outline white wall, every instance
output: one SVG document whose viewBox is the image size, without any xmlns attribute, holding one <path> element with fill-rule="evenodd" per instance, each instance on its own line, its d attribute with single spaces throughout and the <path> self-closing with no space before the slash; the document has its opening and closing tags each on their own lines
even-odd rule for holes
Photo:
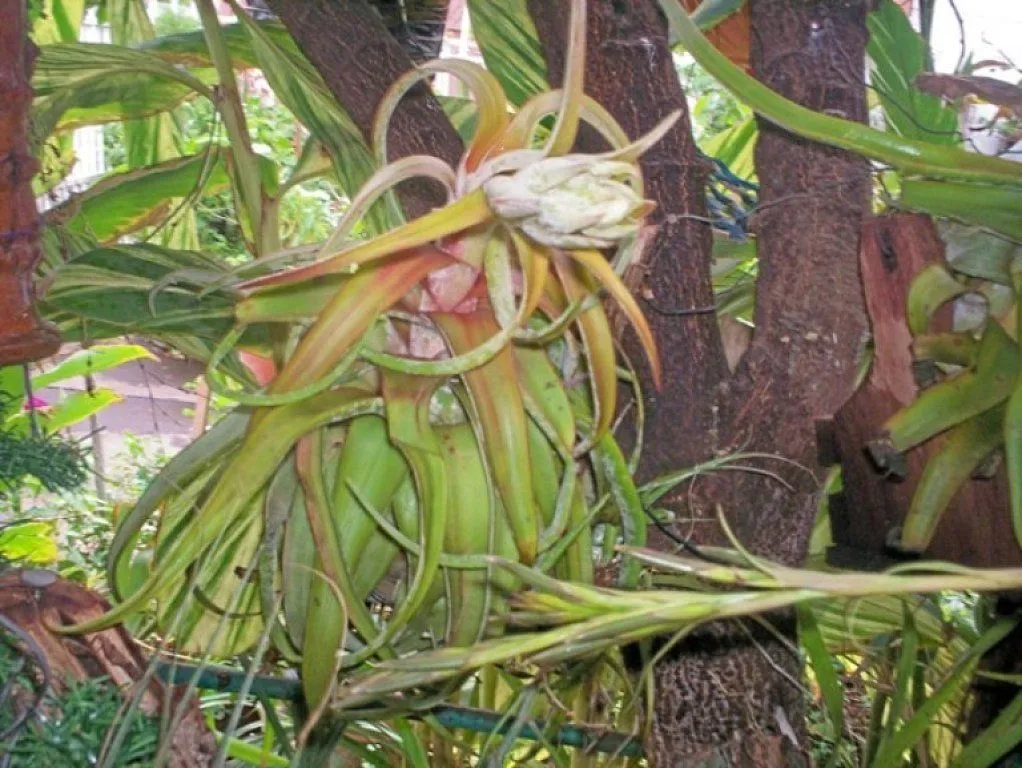
<svg viewBox="0 0 1022 768">
<path fill-rule="evenodd" d="M 1016 67 L 1022 67 L 1022 0 L 956 0 L 955 4 L 963 17 L 966 49 L 973 52 L 974 60 L 1011 58 Z M 953 10 L 950 0 L 941 0 L 935 11 L 932 41 L 936 66 L 939 71 L 953 71 L 961 54 L 961 28 Z M 984 70 L 982 74 L 1001 77 L 1012 82 L 1018 82 L 1022 77 L 1018 71 L 998 73 L 994 70 Z"/>
</svg>

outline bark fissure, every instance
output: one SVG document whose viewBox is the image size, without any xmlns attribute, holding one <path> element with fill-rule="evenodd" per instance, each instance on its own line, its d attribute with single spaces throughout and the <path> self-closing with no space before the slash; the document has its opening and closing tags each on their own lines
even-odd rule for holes
<svg viewBox="0 0 1022 768">
<path fill-rule="evenodd" d="M 698 439 L 680 441 L 677 435 L 698 436 L 713 430 L 712 398 L 715 387 L 728 370 L 714 315 L 707 313 L 678 314 L 714 304 L 708 258 L 712 237 L 704 194 L 709 168 L 699 157 L 692 135 L 685 96 L 681 88 L 668 44 L 666 27 L 655 0 L 639 0 L 626 4 L 605 0 L 589 0 L 585 91 L 614 115 L 630 138 L 644 134 L 675 109 L 683 114 L 673 129 L 641 159 L 647 197 L 658 203 L 649 221 L 655 231 L 637 268 L 627 277 L 661 346 L 664 387 L 656 392 L 644 366 L 640 370 L 647 411 L 642 474 L 647 478 L 706 458 Z M 558 83 L 563 76 L 569 4 L 530 0 L 529 7 L 543 46 L 551 82 Z M 578 148 L 584 152 L 603 149 L 594 132 L 582 131 Z M 637 363 L 644 357 L 630 332 L 622 338 L 626 353 Z"/>
</svg>

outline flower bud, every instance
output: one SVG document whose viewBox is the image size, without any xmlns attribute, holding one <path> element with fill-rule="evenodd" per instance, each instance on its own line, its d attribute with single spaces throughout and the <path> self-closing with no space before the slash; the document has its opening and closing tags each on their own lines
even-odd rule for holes
<svg viewBox="0 0 1022 768">
<path fill-rule="evenodd" d="M 643 218 L 652 210 L 653 204 L 642 197 L 633 187 L 639 176 L 638 168 L 629 163 L 581 155 L 547 158 L 530 164 L 513 174 L 493 176 L 482 185 L 490 205 L 498 217 L 516 224 L 533 240 L 549 246 L 572 249 L 609 248 L 636 234 Z"/>
</svg>

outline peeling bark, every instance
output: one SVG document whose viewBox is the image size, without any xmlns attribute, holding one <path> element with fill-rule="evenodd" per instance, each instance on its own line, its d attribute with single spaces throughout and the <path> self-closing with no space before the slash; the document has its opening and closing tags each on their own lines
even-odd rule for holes
<svg viewBox="0 0 1022 768">
<path fill-rule="evenodd" d="M 54 353 L 59 345 L 59 335 L 53 327 L 41 321 L 34 308 L 33 270 L 41 257 L 39 242 L 40 224 L 31 183 L 39 165 L 30 150 L 27 135 L 27 122 L 33 96 L 30 80 L 37 49 L 28 39 L 25 3 L 21 0 L 0 0 L 0 76 L 0 365 L 34 361 Z"/>
<path fill-rule="evenodd" d="M 881 433 L 884 421 L 914 400 L 918 393 L 913 371 L 912 338 L 906 323 L 908 289 L 913 278 L 927 265 L 944 263 L 945 248 L 930 216 L 900 213 L 869 220 L 862 231 L 861 270 L 872 330 L 874 351 L 871 372 L 866 382 L 835 415 L 831 429 L 833 458 L 842 464 L 843 493 L 830 499 L 832 534 L 845 561 L 861 558 L 856 568 L 884 553 L 890 532 L 904 521 L 927 462 L 943 447 L 945 436 L 938 436 L 907 452 L 905 477 L 895 479 L 878 472 L 863 447 Z M 1022 564 L 1022 556 L 1012 531 L 1007 476 L 1001 461 L 992 476 L 967 480 L 955 495 L 940 520 L 924 558 L 946 560 L 975 567 L 1010 567 Z M 933 332 L 950 330 L 952 312 L 945 306 L 931 326 Z M 978 519 L 975 510 L 989 510 L 989 514 Z"/>
<path fill-rule="evenodd" d="M 63 579 L 46 571 L 13 569 L 0 574 L 0 612 L 36 642 L 46 658 L 37 660 L 48 665 L 54 690 L 58 695 L 66 689 L 68 681 L 105 678 L 118 687 L 127 701 L 135 695 L 137 685 L 145 679 L 148 663 L 130 634 L 121 626 L 83 635 L 57 636 L 48 627 L 65 626 L 96 619 L 112 609 L 104 599 L 81 585 Z M 184 702 L 185 689 L 180 686 L 166 686 L 156 678 L 149 679 L 138 703 L 139 709 L 149 717 L 172 713 L 184 703 L 184 715 L 169 738 L 169 768 L 206 768 L 212 764 L 217 752 L 217 744 L 200 711 L 197 697 L 190 695 L 188 701 Z"/>
<path fill-rule="evenodd" d="M 376 9 L 363 0 L 269 0 L 268 4 L 284 24 L 302 51 L 320 73 L 333 94 L 359 128 L 367 142 L 371 141 L 373 119 L 380 101 L 392 82 L 413 67 L 413 62 L 404 48 L 388 31 Z M 437 101 L 423 84 L 406 94 L 393 117 L 388 145 L 394 158 L 415 154 L 435 155 L 455 166 L 461 154 L 461 140 Z M 443 191 L 435 184 L 416 181 L 400 185 L 399 194 L 407 214 L 413 219 L 447 203 Z"/>
</svg>

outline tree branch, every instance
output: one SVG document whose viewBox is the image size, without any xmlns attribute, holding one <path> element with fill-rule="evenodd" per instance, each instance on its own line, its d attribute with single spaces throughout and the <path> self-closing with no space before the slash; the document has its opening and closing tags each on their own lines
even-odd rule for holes
<svg viewBox="0 0 1022 768">
<path fill-rule="evenodd" d="M 30 150 L 27 135 L 27 122 L 33 96 L 30 77 L 37 49 L 28 39 L 25 2 L 21 0 L 0 0 L 0 105 L 0 365 L 33 361 L 56 352 L 60 339 L 55 329 L 40 320 L 34 308 L 33 271 L 41 256 L 39 244 L 40 223 L 31 184 L 39 165 Z"/>
</svg>

